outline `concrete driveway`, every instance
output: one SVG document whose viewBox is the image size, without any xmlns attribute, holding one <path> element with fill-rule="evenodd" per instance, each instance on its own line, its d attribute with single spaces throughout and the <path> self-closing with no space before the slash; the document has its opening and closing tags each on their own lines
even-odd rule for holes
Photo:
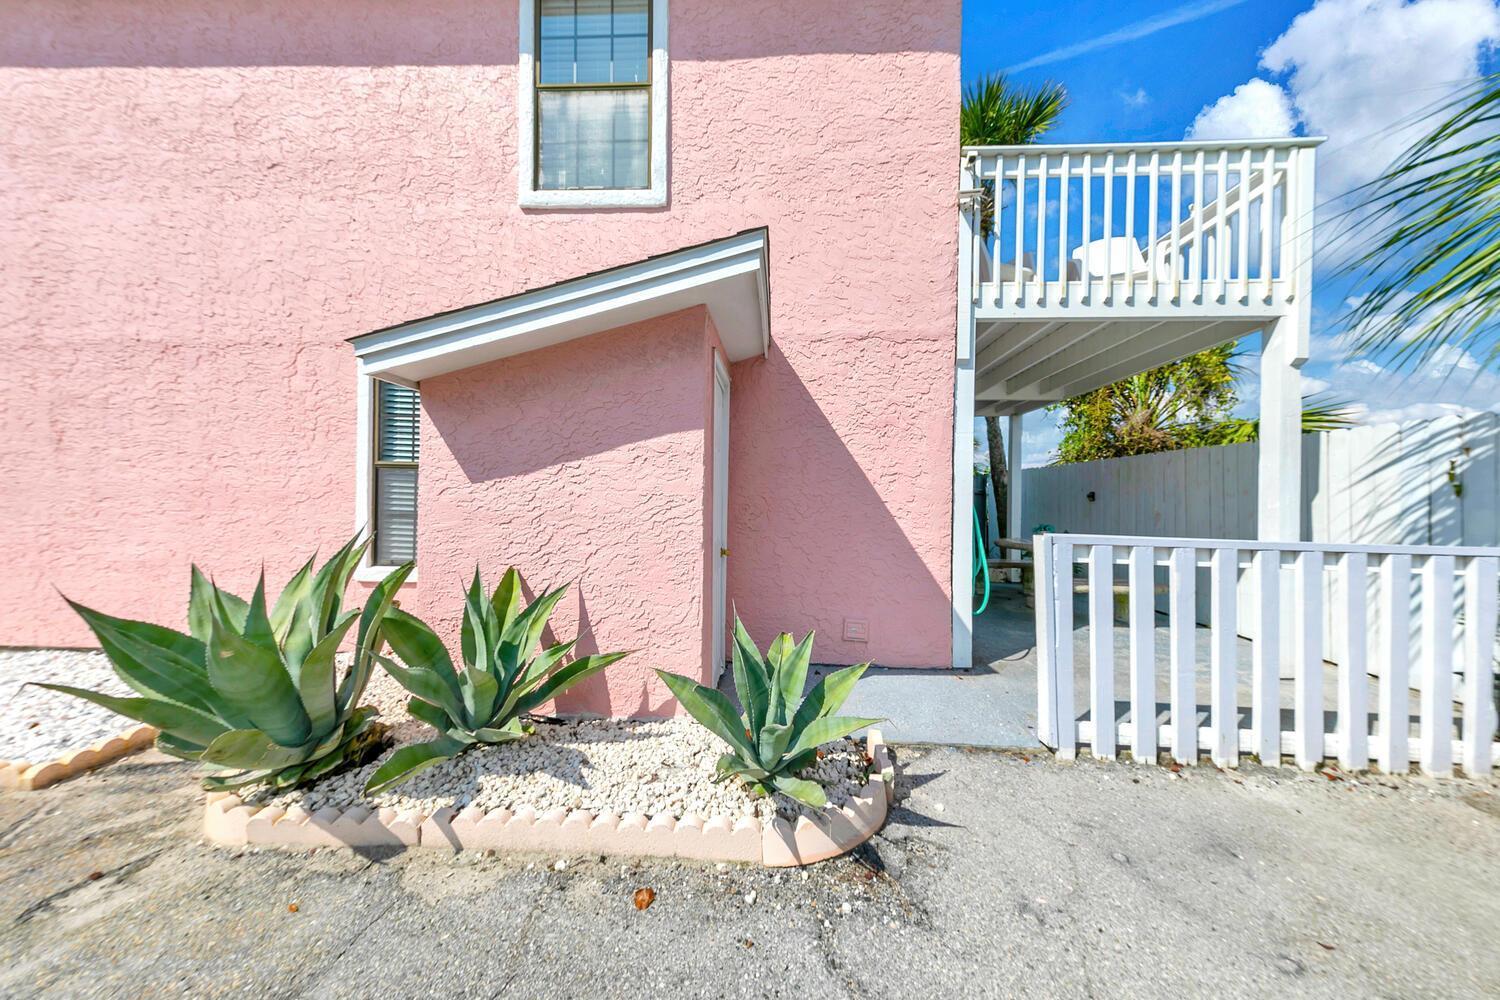
<svg viewBox="0 0 1500 1000">
<path fill-rule="evenodd" d="M 1490 997 L 1500 992 L 1500 797 L 1495 786 L 1406 779 L 1338 780 L 1279 771 L 1167 770 L 984 751 L 898 749 L 900 803 L 886 829 L 856 857 L 791 872 L 586 857 L 490 858 L 475 855 L 235 852 L 203 846 L 195 835 L 199 801 L 189 766 L 149 754 L 41 793 L 0 795 L 0 996 L 13 997 L 255 996 L 260 997 L 734 996 Z M 631 898 L 640 886 L 655 889 L 655 905 L 637 912 Z"/>
</svg>

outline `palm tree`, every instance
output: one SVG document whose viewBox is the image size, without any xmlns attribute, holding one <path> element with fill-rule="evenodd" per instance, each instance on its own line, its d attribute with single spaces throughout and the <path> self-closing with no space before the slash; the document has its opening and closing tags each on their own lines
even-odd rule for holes
<svg viewBox="0 0 1500 1000">
<path fill-rule="evenodd" d="M 1355 349 L 1364 352 L 1394 351 L 1397 365 L 1419 365 L 1444 347 L 1481 347 L 1485 365 L 1500 369 L 1500 340 L 1494 336 L 1500 305 L 1500 124 L 1500 73 L 1485 76 L 1448 103 L 1445 118 L 1364 190 L 1361 209 L 1369 214 L 1355 231 L 1370 244 L 1351 268 L 1372 278 L 1373 284 L 1346 317 L 1353 330 Z"/>
<path fill-rule="evenodd" d="M 1050 81 L 1030 89 L 1011 86 L 1003 74 L 991 74 L 972 82 L 964 92 L 960 117 L 960 139 L 963 146 L 1018 145 L 1031 143 L 1055 126 L 1068 102 L 1065 87 Z M 999 534 L 1007 523 L 1008 474 L 997 417 L 989 416 L 985 418 L 991 480 L 996 498 Z M 994 182 L 985 182 L 981 199 L 981 235 L 987 238 L 993 229 Z"/>
</svg>

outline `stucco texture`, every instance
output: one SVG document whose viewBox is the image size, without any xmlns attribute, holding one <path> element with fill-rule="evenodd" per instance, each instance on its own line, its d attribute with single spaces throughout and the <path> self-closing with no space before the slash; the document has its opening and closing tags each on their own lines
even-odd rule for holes
<svg viewBox="0 0 1500 1000">
<path fill-rule="evenodd" d="M 652 672 L 657 667 L 705 681 L 705 527 L 711 352 L 717 343 L 702 307 L 424 381 L 419 510 L 420 585 L 403 605 L 448 636 L 461 628 L 462 594 L 477 564 L 492 587 L 504 567 L 515 565 L 529 583 L 528 599 L 559 584 L 572 584 L 553 616 L 551 642 L 579 637 L 578 655 L 634 648 L 640 651 L 558 700 L 557 712 L 626 715 L 672 714 L 671 697 Z"/>
<path fill-rule="evenodd" d="M 770 228 L 771 355 L 733 365 L 728 595 L 762 644 L 780 629 L 817 629 L 816 660 L 928 667 L 949 662 L 949 544 L 960 12 L 959 1 L 672 0 L 669 206 L 652 211 L 524 211 L 516 205 L 517 21 L 514 3 L 208 0 L 14 0 L 0 12 L 0 323 L 12 379 L 0 419 L 8 460 L 0 533 L 9 564 L 0 578 L 0 645 L 85 645 L 89 638 L 56 591 L 111 612 L 180 624 L 190 559 L 245 590 L 262 564 L 279 581 L 314 547 L 334 547 L 353 529 L 355 377 L 347 336 L 752 228 Z M 467 501 L 454 496 L 452 536 L 423 529 L 416 602 L 448 608 L 453 577 L 480 560 L 539 560 L 557 523 L 551 503 L 524 512 L 534 534 L 503 550 L 456 517 Z M 628 619 L 641 582 L 587 578 L 580 589 L 595 623 Z M 679 523 L 648 504 L 638 510 L 645 531 L 665 537 Z M 842 641 L 846 617 L 869 620 L 869 642 Z M 447 488 L 436 466 L 422 469 L 422 501 Z M 575 490 L 598 452 L 567 466 Z M 651 447 L 627 448 L 628 462 L 648 461 Z M 505 434 L 488 462 L 503 469 Z M 521 565 L 539 583 L 553 574 Z"/>
</svg>

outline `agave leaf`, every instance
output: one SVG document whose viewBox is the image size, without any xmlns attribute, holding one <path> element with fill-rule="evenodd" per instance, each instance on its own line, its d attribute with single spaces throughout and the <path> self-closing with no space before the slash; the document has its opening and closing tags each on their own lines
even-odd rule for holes
<svg viewBox="0 0 1500 1000">
<path fill-rule="evenodd" d="M 281 640 L 282 658 L 290 674 L 295 677 L 306 657 L 319 640 L 313 620 L 316 611 L 311 600 L 304 600 L 295 605 Z"/>
<path fill-rule="evenodd" d="M 310 782 L 334 770 L 346 762 L 346 754 L 342 745 L 326 753 L 315 757 L 300 772 L 297 779 L 302 782 Z"/>
<path fill-rule="evenodd" d="M 206 644 L 209 638 L 216 603 L 222 604 L 230 619 L 237 629 L 243 629 L 249 605 L 243 599 L 215 587 L 209 578 L 194 564 L 191 568 L 191 579 L 188 618 L 190 635 Z"/>
<path fill-rule="evenodd" d="M 308 653 L 296 675 L 296 686 L 304 708 L 310 720 L 314 735 L 321 735 L 338 728 L 338 715 L 335 686 L 337 650 L 358 616 L 353 610 L 345 613 L 330 632 Z"/>
<path fill-rule="evenodd" d="M 487 727 L 474 730 L 473 735 L 477 741 L 492 744 L 509 742 L 523 738 L 529 734 L 530 730 L 522 725 L 519 719 L 513 718 L 500 727 Z"/>
<path fill-rule="evenodd" d="M 847 699 L 855 684 L 870 666 L 868 662 L 841 669 L 823 678 L 810 691 L 799 707 L 793 719 L 793 728 L 799 731 L 816 719 L 829 716 L 838 711 Z"/>
<path fill-rule="evenodd" d="M 496 614 L 500 630 L 500 636 L 504 635 L 520 612 L 522 605 L 522 580 L 517 570 L 512 566 L 505 573 L 491 598 L 490 603 Z"/>
<path fill-rule="evenodd" d="M 464 692 L 466 703 L 476 724 L 482 723 L 487 724 L 493 720 L 496 701 L 499 693 L 498 681 L 489 673 L 484 670 L 473 667 L 466 667 L 464 675 L 468 682 Z"/>
<path fill-rule="evenodd" d="M 470 722 L 465 717 L 465 706 L 455 680 L 442 678 L 434 670 L 416 667 L 406 667 L 386 657 L 376 655 L 375 660 L 406 690 L 421 700 L 440 707 L 453 722 L 464 728 L 470 728 Z"/>
<path fill-rule="evenodd" d="M 327 630 L 342 612 L 342 602 L 350 582 L 370 543 L 368 538 L 360 542 L 351 539 L 334 558 L 323 602 L 323 616 L 319 622 L 319 629 Z"/>
<path fill-rule="evenodd" d="M 507 683 L 513 683 L 527 657 L 536 646 L 551 614 L 568 588 L 564 585 L 541 596 L 518 615 L 501 637 L 500 646 L 500 657 L 505 669 Z"/>
<path fill-rule="evenodd" d="M 791 712 L 793 706 L 799 706 L 804 693 L 815 633 L 810 630 L 800 643 L 789 649 L 784 651 L 778 670 L 778 680 L 781 686 L 782 702 L 787 712 Z M 791 637 L 789 633 L 785 638 L 790 641 Z"/>
<path fill-rule="evenodd" d="M 277 640 L 267 613 L 264 570 L 262 570 L 249 605 L 244 625 L 240 631 L 246 639 L 257 645 L 268 648 L 277 648 Z"/>
<path fill-rule="evenodd" d="M 657 669 L 656 673 L 678 699 L 682 706 L 693 718 L 731 746 L 744 761 L 758 763 L 758 757 L 746 739 L 732 704 L 722 693 L 697 683 L 686 677 Z"/>
<path fill-rule="evenodd" d="M 518 680 L 516 686 L 524 690 L 529 690 L 547 676 L 561 659 L 572 651 L 578 640 L 576 638 L 567 642 L 554 645 L 541 652 L 532 660 Z"/>
<path fill-rule="evenodd" d="M 410 716 L 431 726 L 441 732 L 446 730 L 453 725 L 456 720 L 451 719 L 443 709 L 436 705 L 415 697 L 407 702 L 407 711 Z"/>
<path fill-rule="evenodd" d="M 836 717 L 826 717 L 815 720 L 799 732 L 796 739 L 787 750 L 788 755 L 793 757 L 850 734 L 858 730 L 876 724 L 882 720 L 875 718 Z"/>
<path fill-rule="evenodd" d="M 68 600 L 69 605 L 82 617 L 93 632 L 120 678 L 140 694 L 167 699 L 204 712 L 213 712 L 214 692 L 207 678 L 204 646 L 193 638 L 163 627 L 108 616 Z"/>
<path fill-rule="evenodd" d="M 393 609 L 387 616 L 383 631 L 392 649 L 409 669 L 430 671 L 447 690 L 447 695 L 443 700 L 419 695 L 428 701 L 441 706 L 451 713 L 455 706 L 464 704 L 461 689 L 449 655 L 436 635 L 424 622 L 398 609 Z M 462 715 L 454 714 L 454 720 L 462 720 Z"/>
<path fill-rule="evenodd" d="M 251 729 L 228 731 L 215 738 L 203 752 L 202 760 L 207 763 L 244 770 L 276 770 L 307 762 L 315 745 L 310 741 L 299 746 L 286 746 L 278 743 L 262 731 Z"/>
<path fill-rule="evenodd" d="M 744 708 L 747 727 L 753 731 L 759 729 L 765 722 L 770 699 L 770 679 L 766 666 L 752 640 L 736 614 L 731 655 L 736 691 Z"/>
<path fill-rule="evenodd" d="M 576 684 L 597 673 L 635 651 L 623 651 L 606 654 L 594 654 L 577 659 L 558 670 L 532 691 L 517 702 L 517 710 L 522 713 L 528 712 L 557 696 Z"/>
<path fill-rule="evenodd" d="M 772 786 L 777 790 L 813 808 L 821 808 L 827 805 L 826 794 L 822 786 L 813 781 L 784 774 L 773 774 L 769 779 Z"/>
<path fill-rule="evenodd" d="M 311 591 L 313 567 L 315 563 L 316 554 L 296 571 L 278 596 L 269 614 L 269 618 L 278 640 L 284 641 L 293 620 L 295 611 Z"/>
<path fill-rule="evenodd" d="M 184 740 L 162 731 L 157 735 L 154 745 L 158 751 L 176 758 L 191 761 L 199 761 L 205 746 Z"/>
<path fill-rule="evenodd" d="M 353 666 L 340 684 L 338 691 L 339 715 L 345 719 L 358 705 L 375 665 L 373 658 L 380 650 L 385 640 L 383 621 L 391 609 L 397 593 L 415 567 L 414 562 L 408 562 L 390 573 L 372 589 L 360 617 Z M 363 543 L 351 552 L 346 561 L 351 560 L 350 572 L 365 548 Z"/>
<path fill-rule="evenodd" d="M 793 737 L 793 728 L 788 724 L 767 723 L 758 733 L 756 747 L 759 761 L 763 767 L 774 770 Z"/>
<path fill-rule="evenodd" d="M 475 665 L 484 660 L 485 631 L 483 626 L 480 606 L 485 604 L 480 574 L 477 566 L 471 584 L 465 595 L 465 610 L 461 625 L 461 652 L 462 662 L 466 665 Z"/>
<path fill-rule="evenodd" d="M 234 631 L 220 614 L 215 614 L 208 646 L 208 670 L 211 683 L 233 710 L 249 719 L 254 726 L 283 746 L 299 746 L 310 738 L 311 724 L 297 691 L 274 645 L 267 647 L 252 641 Z"/>
<path fill-rule="evenodd" d="M 386 617 L 383 627 L 385 637 L 394 652 L 410 667 L 431 669 L 443 676 L 456 677 L 453 664 L 445 647 L 432 629 L 419 619 L 400 609 L 392 609 Z"/>
<path fill-rule="evenodd" d="M 273 770 L 257 770 L 259 771 L 241 772 L 225 775 L 212 775 L 204 777 L 202 781 L 202 786 L 209 791 L 230 791 L 256 784 L 267 782 L 274 777 L 277 772 Z"/>
<path fill-rule="evenodd" d="M 36 682 L 35 686 L 82 698 L 118 714 L 152 726 L 183 741 L 205 746 L 228 728 L 218 720 L 180 704 L 147 697 L 117 697 L 67 685 Z"/>
<path fill-rule="evenodd" d="M 446 736 L 433 741 L 406 746 L 395 751 L 367 782 L 364 789 L 365 796 L 378 794 L 394 785 L 411 777 L 456 755 L 464 749 L 465 745 Z"/>
</svg>

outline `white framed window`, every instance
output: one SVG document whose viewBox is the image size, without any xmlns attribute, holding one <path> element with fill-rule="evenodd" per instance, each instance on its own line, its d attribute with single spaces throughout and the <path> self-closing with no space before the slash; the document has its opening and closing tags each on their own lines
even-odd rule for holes
<svg viewBox="0 0 1500 1000">
<path fill-rule="evenodd" d="M 532 208 L 657 207 L 667 204 L 667 125 L 668 117 L 667 0 L 521 0 L 519 61 L 520 205 Z"/>
<path fill-rule="evenodd" d="M 357 526 L 368 530 L 372 541 L 357 578 L 365 580 L 380 579 L 393 568 L 416 558 L 418 477 L 420 446 L 420 395 L 415 387 L 364 375 L 359 376 L 356 511 Z"/>
</svg>

